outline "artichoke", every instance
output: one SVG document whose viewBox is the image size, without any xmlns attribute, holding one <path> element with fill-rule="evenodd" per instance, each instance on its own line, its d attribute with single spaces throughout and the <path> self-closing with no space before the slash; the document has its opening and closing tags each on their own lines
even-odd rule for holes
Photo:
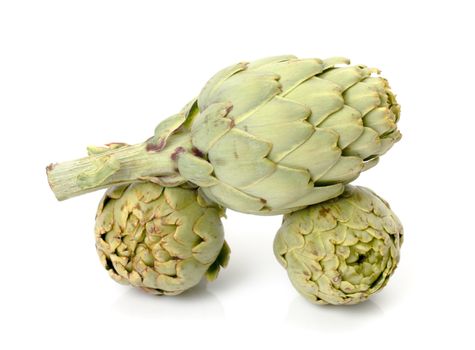
<svg viewBox="0 0 475 350">
<path fill-rule="evenodd" d="M 102 264 L 113 279 L 120 283 L 133 285 L 155 294 L 175 295 L 197 285 L 205 274 L 210 281 L 217 277 L 220 266 L 226 266 L 230 251 L 224 240 L 223 229 L 220 219 L 223 211 L 218 207 L 205 201 L 195 190 L 177 187 L 173 188 L 164 188 L 154 183 L 135 183 L 110 188 L 103 197 L 98 208 L 95 227 L 96 247 Z"/>
<path fill-rule="evenodd" d="M 274 252 L 278 260 L 287 270 L 289 278 L 296 289 L 304 296 L 313 302 L 321 304 L 354 304 L 362 301 L 385 286 L 399 261 L 399 252 L 403 239 L 403 229 L 398 219 L 386 202 L 369 189 L 362 187 L 353 187 L 348 185 L 345 192 L 338 198 L 306 208 L 284 216 L 283 223 L 275 238 L 274 245 Z"/>
<path fill-rule="evenodd" d="M 339 196 L 344 190 L 344 186 L 359 176 L 361 172 L 375 165 L 378 159 L 401 137 L 396 124 L 399 118 L 399 106 L 386 80 L 378 76 L 379 71 L 362 65 L 348 66 L 349 60 L 341 58 L 321 59 L 299 59 L 293 56 L 280 56 L 234 65 L 219 72 L 207 83 L 197 98 L 193 100 L 179 113 L 165 120 L 157 126 L 154 136 L 143 143 L 135 145 L 111 144 L 105 147 L 93 147 L 89 149 L 89 157 L 48 166 L 47 171 L 50 184 L 58 199 L 64 199 L 101 188 L 138 181 L 150 181 L 165 186 L 178 186 L 187 182 L 199 186 L 202 195 L 223 206 L 241 212 L 265 215 L 288 213 Z"/>
</svg>

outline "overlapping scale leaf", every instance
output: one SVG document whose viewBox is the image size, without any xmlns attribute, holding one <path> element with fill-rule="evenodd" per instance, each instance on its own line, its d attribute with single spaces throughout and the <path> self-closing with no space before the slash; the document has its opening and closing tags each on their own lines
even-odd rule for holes
<svg viewBox="0 0 475 350">
<path fill-rule="evenodd" d="M 232 75 L 216 87 L 213 92 L 206 101 L 205 105 L 209 105 L 221 102 L 231 102 L 233 107 L 232 111 L 228 114 L 230 118 L 238 120 L 244 115 L 258 107 L 280 93 L 281 91 L 281 85 L 278 81 L 280 77 L 276 74 L 271 72 L 263 72 L 250 70 L 246 70 L 236 74 Z"/>
<path fill-rule="evenodd" d="M 259 66 L 256 70 L 270 72 L 277 74 L 282 88 L 282 94 L 285 95 L 300 85 L 300 84 L 323 71 L 323 65 L 321 60 L 317 59 L 292 59 L 281 62 L 273 62 Z"/>
<path fill-rule="evenodd" d="M 293 150 L 299 146 L 314 133 L 314 127 L 306 121 L 311 113 L 309 108 L 294 101 L 279 97 L 276 97 L 270 101 L 244 119 L 236 123 L 236 127 L 254 136 L 267 142 L 272 145 L 268 158 L 274 162 L 278 161 Z M 288 130 L 292 130 L 291 134 Z"/>
<path fill-rule="evenodd" d="M 233 121 L 227 117 L 229 112 L 232 108 L 231 102 L 222 102 L 210 105 L 210 106 L 197 116 L 191 128 L 191 136 L 193 145 L 201 152 L 208 153 L 211 147 L 228 131 L 233 127 Z"/>
<path fill-rule="evenodd" d="M 374 109 L 366 114 L 363 120 L 364 125 L 372 129 L 377 132 L 380 136 L 385 134 L 395 129 L 396 127 L 396 122 L 394 114 L 387 108 L 383 107 L 379 107 Z"/>
<path fill-rule="evenodd" d="M 363 169 L 364 164 L 362 159 L 360 157 L 348 156 L 341 156 L 338 160 L 332 167 L 321 176 L 315 179 L 317 185 L 320 185 L 336 183 L 342 183 L 346 184 L 357 178 Z"/>
<path fill-rule="evenodd" d="M 363 124 L 360 112 L 349 106 L 344 106 L 339 110 L 332 114 L 319 124 L 319 127 L 331 129 L 337 133 L 339 137 L 338 142 L 338 146 L 343 149 L 358 139 L 363 132 Z"/>
<path fill-rule="evenodd" d="M 344 97 L 345 104 L 350 106 L 359 111 L 363 116 L 381 104 L 381 99 L 380 95 L 376 89 L 372 85 L 368 84 L 362 82 L 355 85 L 344 91 L 343 95 Z"/>
<path fill-rule="evenodd" d="M 246 63 L 241 63 L 228 67 L 220 71 L 213 76 L 206 84 L 202 90 L 198 98 L 198 104 L 200 111 L 204 110 L 213 103 L 213 95 L 216 91 L 226 79 L 237 73 L 246 69 L 247 65 Z M 225 101 L 218 101 L 221 102 L 227 102 Z"/>
<path fill-rule="evenodd" d="M 402 242 L 403 230 L 399 220 L 386 203 L 371 191 L 362 187 L 347 186 L 345 193 L 338 198 L 285 215 L 283 223 L 274 241 L 274 251 L 278 260 L 287 270 L 289 277 L 296 289 L 311 301 L 322 304 L 351 304 L 363 301 L 386 285 L 399 260 L 399 250 Z M 307 227 L 304 235 L 300 226 Z"/>
<path fill-rule="evenodd" d="M 342 91 L 346 90 L 357 83 L 361 81 L 366 77 L 369 77 L 371 73 L 365 66 L 350 66 L 348 67 L 344 67 L 329 69 L 319 75 L 319 77 L 337 84 L 341 87 Z"/>
<path fill-rule="evenodd" d="M 349 156 L 355 156 L 359 157 L 364 160 L 371 157 L 379 154 L 382 146 L 381 140 L 378 134 L 375 130 L 371 128 L 365 127 L 361 136 L 354 142 L 344 149 L 343 154 Z"/>
<path fill-rule="evenodd" d="M 217 181 L 216 183 L 208 187 L 201 187 L 200 190 L 204 195 L 222 206 L 245 213 L 257 213 L 264 214 L 268 212 L 268 209 L 263 212 L 267 202 L 262 198 L 257 197 L 247 194 L 241 190 L 237 189 L 237 188 L 220 181 Z"/>
<path fill-rule="evenodd" d="M 272 145 L 241 130 L 235 128 L 227 133 L 226 137 L 221 138 L 208 153 L 209 160 L 214 166 L 214 170 L 215 176 L 223 182 L 235 187 L 240 188 L 247 186 L 269 176 L 275 172 L 277 165 L 273 162 L 266 158 L 271 149 Z"/>
<path fill-rule="evenodd" d="M 317 179 L 327 172 L 340 159 L 341 151 L 337 146 L 338 140 L 338 134 L 331 130 L 323 129 L 315 129 L 309 138 L 305 140 L 303 144 L 292 152 L 280 160 L 280 164 L 299 169 L 308 169 L 313 181 Z"/>
<path fill-rule="evenodd" d="M 290 203 L 301 198 L 314 189 L 313 182 L 311 181 L 309 172 L 305 170 L 292 168 L 281 165 L 277 165 L 273 173 L 257 182 L 244 187 L 243 191 L 253 196 L 263 199 L 267 207 L 272 208 L 286 207 Z"/>
<path fill-rule="evenodd" d="M 309 121 L 312 125 L 317 126 L 330 115 L 343 107 L 344 101 L 341 94 L 342 90 L 338 85 L 330 81 L 316 77 L 312 77 L 285 95 L 289 99 L 293 100 L 309 107 L 312 111 Z"/>
</svg>

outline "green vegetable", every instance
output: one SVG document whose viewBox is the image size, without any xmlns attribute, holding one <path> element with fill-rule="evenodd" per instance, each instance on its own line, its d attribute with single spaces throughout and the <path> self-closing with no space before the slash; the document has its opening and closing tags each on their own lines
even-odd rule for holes
<svg viewBox="0 0 475 350">
<path fill-rule="evenodd" d="M 400 247 L 403 240 L 403 229 L 398 219 L 385 201 L 367 188 L 347 186 L 346 191 L 338 198 L 306 208 L 284 216 L 284 221 L 274 240 L 274 251 L 278 260 L 287 270 L 289 278 L 296 289 L 304 296 L 313 302 L 321 304 L 354 304 L 362 301 L 385 286 L 398 264 Z"/>
<path fill-rule="evenodd" d="M 247 213 L 268 215 L 286 213 L 336 197 L 343 192 L 345 184 L 351 182 L 363 171 L 375 165 L 378 159 L 401 137 L 396 125 L 399 118 L 399 106 L 385 79 L 377 76 L 378 71 L 361 65 L 348 66 L 348 59 L 334 58 L 325 60 L 313 59 L 298 59 L 293 56 L 280 56 L 232 66 L 217 73 L 205 86 L 197 98 L 191 101 L 180 113 L 165 120 L 156 128 L 154 137 L 139 145 L 114 144 L 104 147 L 89 147 L 89 157 L 49 166 L 47 171 L 50 184 L 58 199 L 64 199 L 101 188 L 137 181 L 151 181 L 164 186 L 175 186 L 190 182 L 200 187 L 201 194 L 224 207 Z"/>
<path fill-rule="evenodd" d="M 97 212 L 95 231 L 97 251 L 102 264 L 113 279 L 120 283 L 133 285 L 155 294 L 176 295 L 194 286 L 205 276 L 210 280 L 216 279 L 220 266 L 226 266 L 229 258 L 229 248 L 224 240 L 223 229 L 220 219 L 224 212 L 219 207 L 204 200 L 195 190 L 177 187 L 173 188 L 164 188 L 154 183 L 136 183 L 129 185 L 117 186 L 108 190 L 101 201 Z"/>
</svg>

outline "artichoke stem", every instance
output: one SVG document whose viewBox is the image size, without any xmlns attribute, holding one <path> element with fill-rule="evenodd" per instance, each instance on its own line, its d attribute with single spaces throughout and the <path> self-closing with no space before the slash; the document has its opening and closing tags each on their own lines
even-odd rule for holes
<svg viewBox="0 0 475 350">
<path fill-rule="evenodd" d="M 115 185 L 130 183 L 136 181 L 151 181 L 164 186 L 176 186 L 186 181 L 177 171 L 173 155 L 177 150 L 190 149 L 191 145 L 188 134 L 171 135 L 165 148 L 159 150 L 147 142 L 134 145 L 118 144 L 112 144 L 108 147 L 100 148 L 90 148 L 90 156 L 83 158 L 49 165 L 46 169 L 49 184 L 57 199 L 63 200 Z"/>
</svg>

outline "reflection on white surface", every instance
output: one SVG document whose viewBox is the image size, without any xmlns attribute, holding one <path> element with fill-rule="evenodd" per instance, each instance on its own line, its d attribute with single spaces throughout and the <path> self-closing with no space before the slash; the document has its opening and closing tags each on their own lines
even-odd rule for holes
<svg viewBox="0 0 475 350">
<path fill-rule="evenodd" d="M 383 317 L 384 312 L 374 301 L 368 300 L 362 303 L 354 305 L 343 305 L 339 306 L 329 305 L 317 305 L 313 304 L 298 294 L 290 305 L 286 321 L 291 324 L 300 328 L 324 330 L 333 330 L 337 332 L 343 330 L 348 330 L 366 326 L 368 324 Z"/>
<path fill-rule="evenodd" d="M 202 281 L 199 285 L 177 296 L 158 296 L 147 293 L 136 288 L 131 288 L 120 296 L 116 302 L 111 306 L 115 310 L 128 316 L 169 320 L 204 319 L 224 319 L 225 315 L 224 309 L 221 303 L 217 297 L 206 289 L 206 282 Z"/>
</svg>

